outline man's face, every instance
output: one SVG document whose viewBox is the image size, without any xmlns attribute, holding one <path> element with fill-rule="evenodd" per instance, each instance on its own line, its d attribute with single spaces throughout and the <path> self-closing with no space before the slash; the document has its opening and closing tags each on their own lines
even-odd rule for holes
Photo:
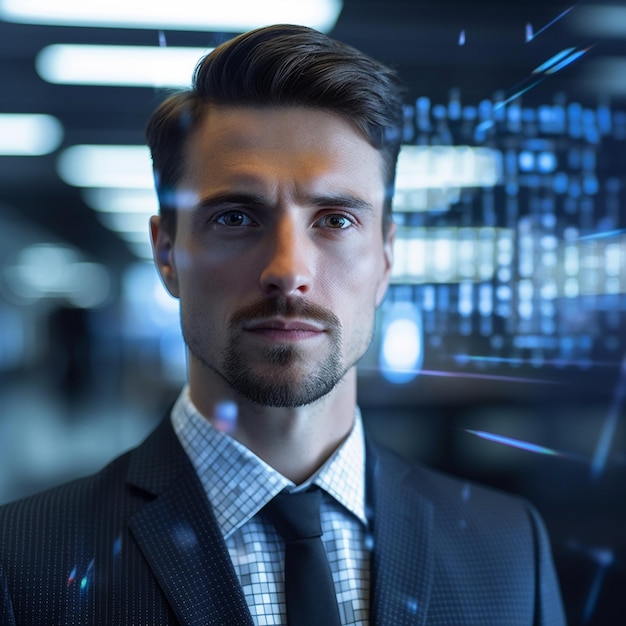
<svg viewBox="0 0 626 626">
<path fill-rule="evenodd" d="M 226 386 L 255 403 L 267 406 L 301 406 L 315 401 L 330 392 L 365 352 L 372 338 L 375 309 L 385 294 L 390 272 L 393 226 L 383 240 L 382 227 L 384 184 L 381 156 L 349 122 L 334 114 L 306 107 L 264 108 L 212 106 L 189 141 L 183 179 L 179 188 L 181 197 L 194 197 L 193 202 L 178 208 L 175 241 L 154 222 L 155 257 L 168 291 L 180 300 L 182 329 L 189 353 L 190 379 Z"/>
</svg>

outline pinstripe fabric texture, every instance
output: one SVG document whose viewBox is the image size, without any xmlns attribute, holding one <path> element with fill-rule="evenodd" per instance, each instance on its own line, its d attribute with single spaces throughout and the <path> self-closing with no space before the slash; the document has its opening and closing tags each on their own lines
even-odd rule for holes
<svg viewBox="0 0 626 626">
<path fill-rule="evenodd" d="M 252 626 L 253 622 L 222 536 L 199 480 L 167 419 L 140 447 L 124 455 L 97 474 L 34 497 L 0 508 L 0 622 L 1 626 L 82 625 L 194 625 Z M 447 477 L 403 460 L 368 443 L 366 482 L 371 503 L 372 563 L 370 623 L 379 626 L 561 626 L 565 623 L 545 530 L 536 513 L 522 500 Z"/>
</svg>

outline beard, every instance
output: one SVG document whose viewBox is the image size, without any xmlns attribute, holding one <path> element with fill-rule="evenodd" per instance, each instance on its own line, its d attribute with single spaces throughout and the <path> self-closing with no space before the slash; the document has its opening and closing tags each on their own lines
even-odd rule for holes
<svg viewBox="0 0 626 626">
<path fill-rule="evenodd" d="M 217 366 L 202 341 L 202 333 L 196 329 L 188 329 L 183 323 L 183 335 L 190 352 L 204 365 L 220 375 L 233 390 L 251 402 L 263 406 L 293 408 L 312 404 L 330 392 L 342 379 L 349 368 L 341 365 L 342 333 L 340 321 L 333 313 L 312 303 L 277 298 L 266 300 L 237 311 L 228 323 L 227 332 L 231 339 L 218 355 Z M 303 351 L 296 345 L 268 345 L 259 348 L 251 359 L 242 344 L 246 340 L 240 331 L 246 323 L 276 316 L 299 318 L 322 323 L 330 342 L 327 352 L 314 362 L 306 361 Z"/>
<path fill-rule="evenodd" d="M 234 390 L 252 402 L 264 406 L 292 408 L 312 404 L 330 392 L 346 373 L 341 367 L 338 351 L 333 350 L 316 366 L 314 372 L 293 373 L 293 369 L 300 367 L 295 363 L 303 357 L 295 347 L 283 346 L 263 349 L 261 356 L 273 371 L 266 373 L 254 367 L 233 342 L 224 353 L 223 373 L 226 380 Z"/>
</svg>

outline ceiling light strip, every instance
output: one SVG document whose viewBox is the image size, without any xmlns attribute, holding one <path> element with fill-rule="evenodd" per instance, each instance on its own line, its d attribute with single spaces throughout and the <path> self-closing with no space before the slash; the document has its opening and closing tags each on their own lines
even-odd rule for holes
<svg viewBox="0 0 626 626">
<path fill-rule="evenodd" d="M 47 82 L 58 84 L 176 88 L 189 88 L 194 69 L 199 60 L 211 51 L 211 48 L 85 45 L 73 44 L 53 44 L 42 49 L 37 56 L 35 63 L 38 74 Z"/>
<path fill-rule="evenodd" d="M 255 0 L 231 0 L 227 2 L 199 2 L 195 0 L 177 0 L 173 2 L 157 2 L 146 0 L 0 0 L 0 18 L 9 21 L 24 23 L 92 27 L 131 28 L 230 32 L 242 32 L 261 26 L 277 23 L 289 23 L 306 25 L 327 33 L 335 25 L 344 4 L 339 0 Z"/>
<path fill-rule="evenodd" d="M 64 134 L 62 124 L 53 116 L 42 114 L 26 114 L 6 113 L 0 115 L 0 155 L 33 156 L 40 156 L 53 152 L 60 146 Z"/>
</svg>

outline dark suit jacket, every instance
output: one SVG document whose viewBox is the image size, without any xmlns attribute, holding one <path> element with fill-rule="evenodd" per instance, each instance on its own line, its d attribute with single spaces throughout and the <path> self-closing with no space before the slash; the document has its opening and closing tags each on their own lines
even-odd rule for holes
<svg viewBox="0 0 626 626">
<path fill-rule="evenodd" d="M 145 442 L 93 476 L 0 508 L 0 622 L 1 626 L 62 624 L 158 626 L 168 624 L 236 626 L 252 624 L 245 600 L 206 495 L 167 418 Z M 405 624 L 499 626 L 562 625 L 564 620 L 546 533 L 535 511 L 520 499 L 446 477 L 368 444 L 368 478 L 373 506 L 373 535 L 371 623 L 380 626 L 400 626 Z"/>
</svg>

